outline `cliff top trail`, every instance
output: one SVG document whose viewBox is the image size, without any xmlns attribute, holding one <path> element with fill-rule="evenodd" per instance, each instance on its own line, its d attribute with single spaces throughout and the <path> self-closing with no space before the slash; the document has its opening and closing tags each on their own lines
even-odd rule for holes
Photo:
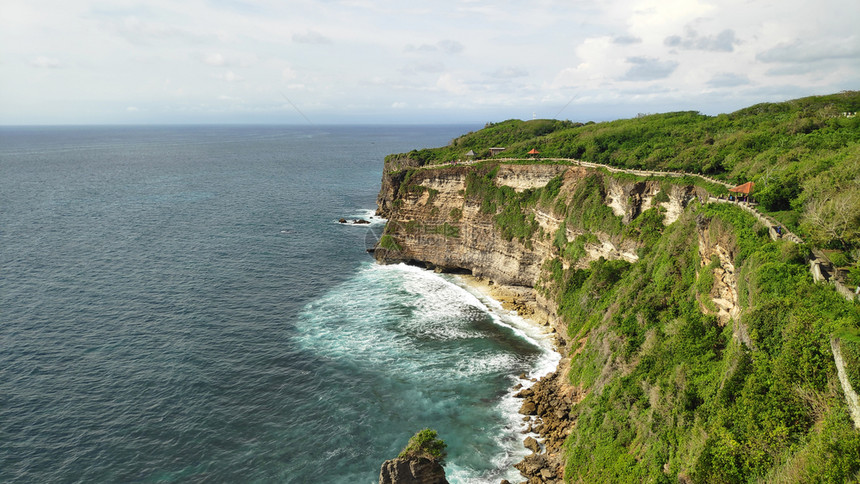
<svg viewBox="0 0 860 484">
<path fill-rule="evenodd" d="M 550 163 L 563 164 L 593 168 L 604 169 L 612 173 L 622 173 L 642 177 L 665 177 L 670 178 L 693 177 L 728 188 L 735 187 L 733 185 L 699 173 L 626 169 L 603 164 L 589 162 L 568 158 L 488 158 L 463 161 L 451 162 L 452 166 L 469 166 L 484 163 L 531 163 L 535 164 Z M 780 227 L 779 231 L 773 230 L 770 236 L 775 240 L 780 237 L 798 244 L 804 243 L 803 239 L 786 228 L 782 227 L 781 223 L 759 211 L 754 203 L 737 201 L 737 205 L 749 211 L 769 227 Z M 437 169 L 447 165 L 425 165 L 420 169 Z M 711 194 L 712 201 L 725 202 L 730 201 Z"/>
</svg>

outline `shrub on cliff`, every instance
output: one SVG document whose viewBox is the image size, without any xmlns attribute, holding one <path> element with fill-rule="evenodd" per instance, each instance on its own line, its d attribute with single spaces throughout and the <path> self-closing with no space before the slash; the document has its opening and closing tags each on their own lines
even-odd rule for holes
<svg viewBox="0 0 860 484">
<path fill-rule="evenodd" d="M 446 449 L 448 445 L 438 437 L 437 431 L 427 428 L 419 431 L 411 437 L 407 445 L 399 455 L 400 458 L 405 458 L 410 456 L 421 457 L 426 457 L 441 463 L 447 455 Z"/>
</svg>

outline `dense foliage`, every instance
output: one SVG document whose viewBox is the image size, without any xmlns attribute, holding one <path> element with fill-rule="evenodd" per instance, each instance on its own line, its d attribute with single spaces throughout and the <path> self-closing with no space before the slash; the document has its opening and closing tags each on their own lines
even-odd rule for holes
<svg viewBox="0 0 860 484">
<path fill-rule="evenodd" d="M 828 342 L 834 331 L 860 324 L 860 311 L 827 287 L 814 284 L 796 250 L 787 242 L 771 242 L 754 230 L 755 219 L 731 206 L 708 206 L 670 226 L 651 248 L 648 256 L 636 264 L 597 260 L 586 270 L 549 270 L 549 289 L 556 291 L 561 314 L 566 317 L 572 339 L 588 338 L 583 351 L 572 360 L 571 381 L 591 392 L 573 411 L 578 419 L 576 430 L 567 443 L 567 476 L 574 481 L 675 482 L 680 474 L 697 482 L 740 482 L 759 479 L 798 482 L 845 482 L 860 473 L 860 433 L 853 430 L 837 381 Z M 740 289 L 745 300 L 742 320 L 723 326 L 700 309 L 711 283 L 698 284 L 697 278 L 714 267 L 714 261 L 701 268 L 696 240 L 696 216 L 736 236 L 736 264 L 742 275 Z M 737 336 L 742 331 L 749 332 L 750 344 L 744 344 Z"/>
</svg>

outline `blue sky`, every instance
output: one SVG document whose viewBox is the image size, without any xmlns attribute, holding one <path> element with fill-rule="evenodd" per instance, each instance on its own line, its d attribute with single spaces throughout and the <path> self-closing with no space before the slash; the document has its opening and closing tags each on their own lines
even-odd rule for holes
<svg viewBox="0 0 860 484">
<path fill-rule="evenodd" d="M 431 3 L 402 0 L 4 0 L 0 6 L 0 124 L 286 123 L 479 123 L 515 118 L 555 118 L 582 121 L 631 117 L 641 112 L 695 110 L 710 114 L 732 111 L 752 104 L 860 88 L 860 3 L 855 0 L 710 1 L 696 0 L 516 1 L 438 0 Z"/>
</svg>

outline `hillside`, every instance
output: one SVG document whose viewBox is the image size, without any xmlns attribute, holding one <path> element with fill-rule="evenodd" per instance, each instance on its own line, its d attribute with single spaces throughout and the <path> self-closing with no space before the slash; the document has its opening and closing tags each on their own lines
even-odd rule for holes
<svg viewBox="0 0 860 484">
<path fill-rule="evenodd" d="M 721 118 L 682 112 L 578 127 L 566 122 L 507 121 L 457 139 L 447 147 L 387 157 L 378 211 L 390 220 L 374 255 L 382 262 L 405 262 L 449 272 L 466 272 L 512 290 L 512 306 L 531 314 L 559 334 L 564 358 L 558 372 L 535 393 L 525 395 L 546 449 L 527 458 L 521 467 L 536 482 L 680 482 L 844 482 L 860 479 L 860 418 L 849 394 L 860 387 L 860 306 L 811 278 L 808 263 L 812 246 L 769 237 L 769 229 L 735 204 L 722 202 L 684 178 L 649 179 L 546 160 L 525 163 L 492 161 L 453 166 L 444 162 L 459 151 L 506 145 L 506 156 L 523 155 L 535 145 L 545 156 L 572 156 L 562 147 L 586 145 L 580 157 L 630 167 L 701 172 L 706 164 L 676 167 L 680 154 L 693 147 L 682 133 L 713 133 L 713 144 L 703 143 L 704 151 L 720 145 L 735 164 L 711 174 L 736 183 L 764 163 L 763 152 L 776 156 L 768 166 L 772 176 L 807 173 L 782 216 L 796 215 L 809 238 L 840 249 L 830 255 L 856 267 L 857 237 L 823 237 L 809 223 L 811 199 L 836 201 L 858 188 L 857 119 L 842 116 L 834 102 L 857 102 L 855 93 L 749 108 Z M 674 156 L 649 155 L 635 143 L 589 150 L 627 131 L 658 133 L 638 138 L 651 148 L 674 146 Z M 806 143 L 815 131 L 842 142 L 808 147 L 800 160 L 782 160 L 787 145 Z M 782 132 L 790 118 L 802 123 L 819 113 L 822 126 L 805 134 Z M 752 133 L 760 133 L 762 152 L 743 147 Z M 811 181 L 831 183 L 822 195 Z M 713 128 L 732 126 L 720 135 Z"/>
</svg>

